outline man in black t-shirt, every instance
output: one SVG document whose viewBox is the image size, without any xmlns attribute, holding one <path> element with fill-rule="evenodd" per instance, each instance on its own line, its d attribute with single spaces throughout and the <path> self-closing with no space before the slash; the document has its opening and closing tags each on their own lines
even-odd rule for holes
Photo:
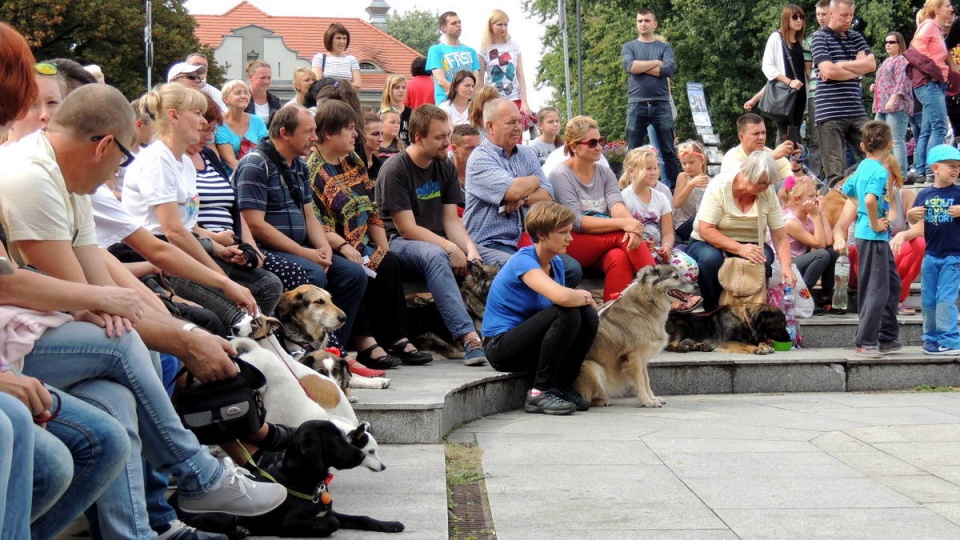
<svg viewBox="0 0 960 540">
<path fill-rule="evenodd" d="M 477 248 L 467 233 L 457 212 L 457 204 L 460 199 L 460 189 L 455 168 L 447 157 L 447 148 L 450 144 L 451 126 L 446 113 L 432 105 L 422 105 L 412 112 L 410 123 L 411 145 L 385 163 L 379 174 L 376 195 L 392 251 L 398 256 L 405 272 L 424 277 L 448 330 L 454 338 L 462 341 L 465 349 L 464 365 L 482 365 L 486 362 L 480 338 L 466 309 L 455 276 L 467 273 L 467 260 L 481 260 Z"/>
</svg>

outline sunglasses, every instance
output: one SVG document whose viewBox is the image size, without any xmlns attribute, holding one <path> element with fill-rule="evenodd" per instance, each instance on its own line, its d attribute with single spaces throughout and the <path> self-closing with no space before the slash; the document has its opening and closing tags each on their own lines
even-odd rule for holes
<svg viewBox="0 0 960 540">
<path fill-rule="evenodd" d="M 394 113 L 398 112 L 396 108 L 392 107 L 384 107 L 379 110 L 379 114 L 383 115 L 382 114 L 390 112 L 394 112 Z"/>
<path fill-rule="evenodd" d="M 803 20 L 805 15 L 797 13 L 799 14 L 793 14 L 792 17 L 793 20 Z"/>
<path fill-rule="evenodd" d="M 578 141 L 577 144 L 586 145 L 591 148 L 595 148 L 599 145 L 603 146 L 606 142 L 606 139 L 602 137 L 582 141 Z"/>
<path fill-rule="evenodd" d="M 894 40 L 892 41 L 885 41 L 885 44 L 890 45 L 898 45 L 898 41 Z"/>
<path fill-rule="evenodd" d="M 126 168 L 128 166 L 134 161 L 135 157 L 132 153 L 117 140 L 116 136 L 113 136 L 113 140 L 124 155 L 125 159 L 118 165 L 122 168 Z M 98 142 L 105 138 L 108 135 L 101 135 L 99 136 L 95 136 L 91 138 L 91 141 Z"/>
<path fill-rule="evenodd" d="M 53 64 L 49 63 L 35 63 L 35 69 L 36 73 L 43 75 L 50 76 L 58 75 L 59 71 L 57 67 Z"/>
<path fill-rule="evenodd" d="M 190 74 L 185 74 L 180 76 L 179 75 L 176 79 L 176 80 L 183 79 L 188 79 L 192 81 L 199 81 L 203 79 L 203 77 L 198 75 Z"/>
</svg>

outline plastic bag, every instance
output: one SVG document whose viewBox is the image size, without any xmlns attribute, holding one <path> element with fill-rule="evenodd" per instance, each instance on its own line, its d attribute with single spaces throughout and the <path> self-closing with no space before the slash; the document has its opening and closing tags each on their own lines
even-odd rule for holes
<svg viewBox="0 0 960 540">
<path fill-rule="evenodd" d="M 793 263 L 792 268 L 797 283 L 793 289 L 793 293 L 796 299 L 796 315 L 800 318 L 808 318 L 812 316 L 815 306 L 812 296 L 808 288 L 804 282 L 797 266 Z M 781 268 L 779 260 L 775 260 L 772 266 L 772 274 L 768 281 L 768 303 L 782 309 L 782 301 L 784 290 L 784 286 L 781 281 Z"/>
</svg>

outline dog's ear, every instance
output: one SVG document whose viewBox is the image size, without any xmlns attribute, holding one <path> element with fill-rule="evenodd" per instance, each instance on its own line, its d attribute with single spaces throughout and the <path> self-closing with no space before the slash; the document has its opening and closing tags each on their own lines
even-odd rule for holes
<svg viewBox="0 0 960 540">
<path fill-rule="evenodd" d="M 276 331 L 283 331 L 283 325 L 277 318 L 268 316 L 262 316 L 261 318 L 263 327 L 267 335 Z"/>
<path fill-rule="evenodd" d="M 347 439 L 353 446 L 362 447 L 366 444 L 366 440 L 368 436 L 368 431 L 371 426 L 368 422 L 362 422 L 353 430 L 347 434 Z"/>
<path fill-rule="evenodd" d="M 476 280 L 481 282 L 485 279 L 486 273 L 484 269 L 482 264 L 474 261 L 469 261 L 468 266 L 472 277 Z"/>
</svg>

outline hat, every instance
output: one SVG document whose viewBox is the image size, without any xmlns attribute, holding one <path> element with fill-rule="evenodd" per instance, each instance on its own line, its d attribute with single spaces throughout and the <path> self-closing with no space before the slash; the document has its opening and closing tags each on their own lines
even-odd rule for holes
<svg viewBox="0 0 960 540">
<path fill-rule="evenodd" d="M 195 73 L 205 68 L 201 65 L 192 65 L 185 62 L 181 62 L 176 64 L 175 64 L 169 69 L 167 77 L 167 82 L 171 82 L 178 76 L 184 74 Z"/>
<path fill-rule="evenodd" d="M 952 146 L 944 144 L 942 144 L 929 149 L 927 156 L 927 164 L 930 165 L 945 161 L 960 161 L 960 150 Z"/>
</svg>

